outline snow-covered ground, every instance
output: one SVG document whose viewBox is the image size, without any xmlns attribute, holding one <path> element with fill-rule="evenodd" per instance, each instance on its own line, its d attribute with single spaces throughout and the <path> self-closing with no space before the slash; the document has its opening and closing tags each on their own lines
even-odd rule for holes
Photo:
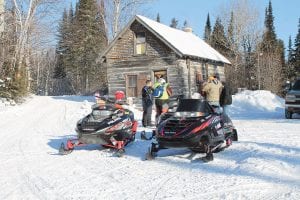
<svg viewBox="0 0 300 200">
<path fill-rule="evenodd" d="M 0 199 L 130 199 L 251 199 L 300 199 L 300 118 L 289 120 L 284 119 L 284 104 L 283 100 L 267 91 L 245 92 L 235 95 L 233 104 L 230 108 L 230 114 L 238 130 L 239 140 L 226 150 L 215 155 L 214 162 L 202 163 L 198 158 L 203 155 L 193 155 L 187 150 L 169 150 L 161 151 L 158 158 L 153 161 L 143 161 L 145 153 L 151 142 L 138 139 L 126 148 L 126 155 L 121 158 L 114 157 L 111 152 L 96 145 L 81 148 L 66 156 L 58 155 L 58 149 L 61 143 L 74 136 L 75 122 L 91 111 L 89 106 L 93 104 L 93 98 L 79 97 L 48 97 L 34 96 L 21 105 L 0 110 Z M 136 116 L 140 119 L 140 113 L 136 112 Z"/>
</svg>

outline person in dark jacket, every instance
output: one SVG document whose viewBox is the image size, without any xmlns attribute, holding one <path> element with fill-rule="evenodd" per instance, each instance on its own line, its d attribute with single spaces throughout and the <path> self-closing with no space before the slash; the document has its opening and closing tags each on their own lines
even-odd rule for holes
<svg viewBox="0 0 300 200">
<path fill-rule="evenodd" d="M 152 84 L 151 80 L 147 80 L 146 83 L 146 84 L 142 89 L 142 98 L 143 114 L 142 123 L 144 127 L 148 126 L 152 126 L 151 122 L 152 110 L 153 100 L 152 93 L 153 91 Z"/>
<path fill-rule="evenodd" d="M 231 105 L 232 103 L 232 93 L 231 89 L 228 85 L 227 83 L 223 83 L 223 87 L 220 97 L 220 105 L 223 109 L 223 113 L 226 113 L 227 115 L 228 109 L 228 105 Z"/>
</svg>

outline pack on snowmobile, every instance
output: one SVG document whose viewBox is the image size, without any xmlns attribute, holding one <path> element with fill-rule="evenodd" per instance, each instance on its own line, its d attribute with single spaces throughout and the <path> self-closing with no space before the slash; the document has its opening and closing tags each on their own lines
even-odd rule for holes
<svg viewBox="0 0 300 200">
<path fill-rule="evenodd" d="M 78 121 L 76 125 L 77 138 L 68 140 L 66 146 L 62 142 L 59 152 L 62 154 L 67 154 L 72 152 L 76 146 L 83 146 L 89 144 L 99 144 L 103 146 L 108 148 L 112 148 L 117 150 L 117 156 L 122 156 L 125 151 L 124 148 L 127 144 L 135 140 L 135 136 L 137 127 L 137 121 L 134 120 L 134 116 L 133 112 L 127 109 L 124 109 L 119 106 L 116 106 L 112 101 L 106 100 L 101 100 L 101 102 L 92 106 L 92 112 L 83 118 Z"/>
<path fill-rule="evenodd" d="M 198 99 L 180 99 L 178 106 L 175 112 L 167 112 L 161 116 L 156 130 L 155 137 L 157 142 L 152 144 L 145 158 L 149 160 L 156 158 L 157 152 L 163 149 L 170 148 L 188 148 L 194 152 L 199 153 L 206 153 L 206 156 L 202 160 L 207 162 L 213 160 L 213 154 L 222 150 L 230 146 L 232 142 L 238 140 L 237 132 L 230 119 L 227 115 L 216 111 L 216 109 L 209 105 L 207 101 Z"/>
</svg>

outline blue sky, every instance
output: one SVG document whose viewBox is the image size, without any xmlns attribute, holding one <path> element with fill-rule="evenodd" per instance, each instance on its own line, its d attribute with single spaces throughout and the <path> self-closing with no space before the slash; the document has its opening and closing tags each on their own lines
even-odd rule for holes
<svg viewBox="0 0 300 200">
<path fill-rule="evenodd" d="M 230 3 L 230 0 L 156 0 L 156 2 L 151 5 L 149 10 L 155 18 L 157 13 L 160 13 L 161 23 L 169 25 L 173 17 L 179 20 L 179 25 L 182 26 L 185 19 L 187 20 L 194 31 L 198 35 L 202 37 L 204 32 L 204 28 L 208 12 L 210 14 L 212 26 L 214 24 L 216 16 L 220 7 L 224 4 Z M 300 0 L 272 0 L 273 12 L 275 19 L 275 29 L 277 36 L 285 42 L 286 48 L 288 44 L 288 39 L 291 34 L 293 43 L 298 30 L 298 21 L 300 17 Z M 265 9 L 268 6 L 269 0 L 249 0 L 250 3 L 255 5 L 258 9 L 261 15 L 261 20 L 263 24 Z"/>
<path fill-rule="evenodd" d="M 221 6 L 230 3 L 231 0 L 155 0 L 152 4 L 147 6 L 147 10 L 139 14 L 147 16 L 155 19 L 158 12 L 160 15 L 161 23 L 168 25 L 170 24 L 172 18 L 174 17 L 179 20 L 179 26 L 181 27 L 186 19 L 193 29 L 194 33 L 201 37 L 203 36 L 205 23 L 207 17 L 207 13 L 210 13 L 211 21 L 212 25 L 214 24 L 216 16 Z M 273 13 L 275 18 L 275 29 L 277 36 L 285 42 L 286 48 L 288 44 L 288 39 L 291 34 L 293 43 L 298 30 L 298 21 L 300 17 L 300 0 L 272 0 L 273 9 Z M 269 0 L 249 0 L 249 2 L 255 6 L 259 10 L 261 17 L 262 27 L 263 24 L 265 9 L 268 6 Z M 66 0 L 75 2 L 79 0 Z"/>
</svg>

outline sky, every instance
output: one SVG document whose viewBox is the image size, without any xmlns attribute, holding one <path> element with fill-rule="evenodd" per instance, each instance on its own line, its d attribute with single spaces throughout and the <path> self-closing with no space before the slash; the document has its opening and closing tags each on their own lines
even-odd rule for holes
<svg viewBox="0 0 300 200">
<path fill-rule="evenodd" d="M 161 23 L 168 25 L 170 25 L 171 19 L 175 17 L 179 22 L 179 27 L 183 26 L 184 21 L 187 20 L 189 24 L 193 29 L 194 33 L 202 38 L 203 37 L 205 24 L 207 17 L 208 12 L 211 18 L 211 24 L 214 25 L 216 17 L 220 10 L 222 6 L 230 4 L 231 0 L 153 0 L 152 4 L 146 6 L 148 7 L 138 14 L 146 16 L 156 20 L 157 13 L 161 14 L 160 15 Z M 292 37 L 292 42 L 294 42 L 298 29 L 298 23 L 300 16 L 300 0 L 272 0 L 273 12 L 275 18 L 274 20 L 275 28 L 278 38 L 282 39 L 287 47 L 289 35 Z M 263 26 L 265 10 L 268 5 L 269 0 L 248 0 L 250 4 L 257 8 L 260 13 L 261 19 L 261 25 Z M 71 1 L 75 2 L 79 0 L 66 0 Z"/>
<path fill-rule="evenodd" d="M 203 38 L 205 23 L 207 18 L 207 14 L 210 13 L 211 20 L 211 24 L 214 25 L 217 14 L 223 5 L 231 2 L 231 0 L 156 0 L 150 7 L 150 11 L 154 13 L 155 19 L 158 12 L 160 15 L 161 23 L 169 25 L 173 17 L 179 20 L 179 24 L 181 27 L 186 19 L 190 25 L 193 29 L 194 33 Z M 275 30 L 277 34 L 278 38 L 282 39 L 285 43 L 285 46 L 287 46 L 289 36 L 291 35 L 293 43 L 298 30 L 298 23 L 300 16 L 300 0 L 272 0 L 274 19 Z M 268 6 L 269 0 L 249 0 L 249 2 L 257 8 L 260 13 L 262 26 L 266 7 Z"/>
</svg>

